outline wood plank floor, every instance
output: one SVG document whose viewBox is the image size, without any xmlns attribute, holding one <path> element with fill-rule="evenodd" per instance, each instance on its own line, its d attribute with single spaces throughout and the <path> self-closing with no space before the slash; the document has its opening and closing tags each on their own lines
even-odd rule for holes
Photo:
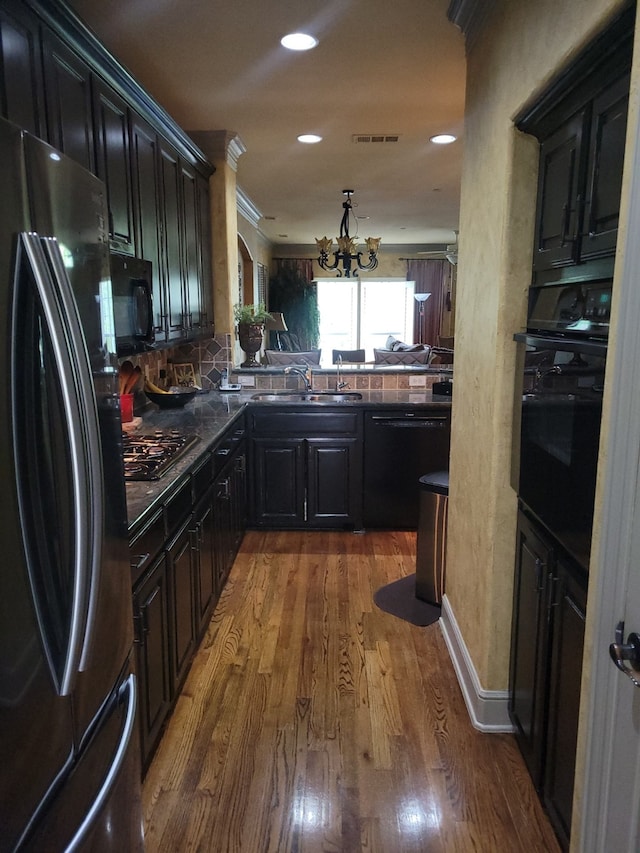
<svg viewBox="0 0 640 853">
<path fill-rule="evenodd" d="M 148 852 L 268 853 L 444 851 L 494 853 L 554 853 L 559 850 L 511 735 L 486 735 L 473 730 L 438 625 L 420 628 L 379 610 L 371 599 L 376 588 L 415 571 L 415 533 L 267 532 L 249 531 L 144 784 L 143 797 Z"/>
</svg>

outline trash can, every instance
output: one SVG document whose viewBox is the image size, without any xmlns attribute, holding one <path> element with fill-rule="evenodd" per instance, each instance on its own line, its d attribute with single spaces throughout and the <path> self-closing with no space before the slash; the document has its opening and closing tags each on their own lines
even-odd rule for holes
<svg viewBox="0 0 640 853">
<path fill-rule="evenodd" d="M 446 536 L 448 505 L 449 471 L 439 471 L 419 477 L 420 488 L 416 562 L 416 597 L 432 604 L 440 605 L 444 593 Z"/>
</svg>

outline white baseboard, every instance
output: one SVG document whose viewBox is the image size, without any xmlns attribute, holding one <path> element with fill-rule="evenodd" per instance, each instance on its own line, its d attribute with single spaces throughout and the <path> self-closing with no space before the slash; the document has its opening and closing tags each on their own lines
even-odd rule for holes
<svg viewBox="0 0 640 853">
<path fill-rule="evenodd" d="M 508 712 L 508 690 L 488 691 L 483 689 L 446 594 L 443 598 L 441 616 L 439 622 L 465 701 L 473 726 L 480 731 L 494 733 L 514 731 Z"/>
</svg>

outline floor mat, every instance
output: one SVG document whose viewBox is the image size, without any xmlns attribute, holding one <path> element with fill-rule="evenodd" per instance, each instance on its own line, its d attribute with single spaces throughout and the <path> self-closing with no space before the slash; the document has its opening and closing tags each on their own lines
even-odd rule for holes
<svg viewBox="0 0 640 853">
<path fill-rule="evenodd" d="M 432 624 L 440 618 L 441 610 L 440 606 L 427 603 L 416 597 L 415 592 L 415 573 L 383 586 L 374 593 L 373 599 L 376 605 L 382 610 L 407 621 L 414 625 L 423 627 Z"/>
</svg>

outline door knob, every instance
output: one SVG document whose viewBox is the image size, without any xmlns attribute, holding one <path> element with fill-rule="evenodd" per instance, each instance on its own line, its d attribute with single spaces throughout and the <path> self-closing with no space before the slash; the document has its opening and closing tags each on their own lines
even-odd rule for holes
<svg viewBox="0 0 640 853">
<path fill-rule="evenodd" d="M 615 634 L 616 641 L 610 645 L 609 650 L 611 658 L 617 667 L 626 675 L 627 675 L 636 687 L 640 687 L 640 636 L 636 632 L 629 634 L 626 644 L 624 641 L 624 622 L 620 621 L 616 627 Z M 630 663 L 630 667 L 626 665 L 626 661 Z"/>
</svg>

